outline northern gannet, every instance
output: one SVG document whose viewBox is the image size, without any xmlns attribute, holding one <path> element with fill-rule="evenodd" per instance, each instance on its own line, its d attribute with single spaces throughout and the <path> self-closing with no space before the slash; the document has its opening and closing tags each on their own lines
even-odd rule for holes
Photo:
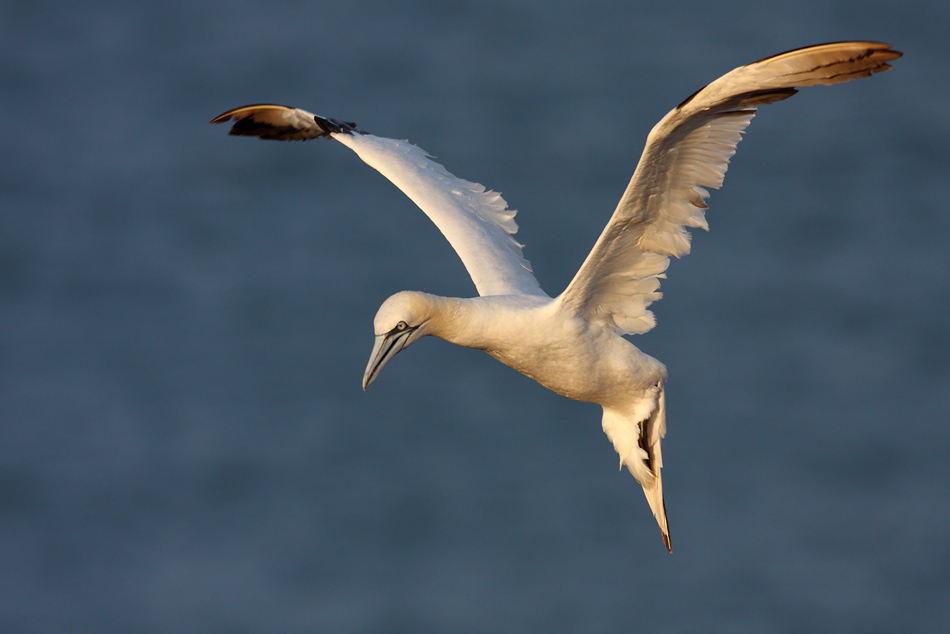
<svg viewBox="0 0 950 634">
<path fill-rule="evenodd" d="M 294 107 L 268 104 L 244 106 L 221 114 L 210 123 L 234 122 L 229 134 L 280 140 L 302 140 L 327 137 L 346 145 L 405 193 L 431 218 L 458 253 L 479 292 L 477 298 L 450 298 L 409 291 L 397 293 L 383 303 L 374 319 L 375 343 L 363 379 L 364 391 L 397 353 L 430 334 L 461 346 L 480 349 L 560 395 L 603 406 L 602 426 L 621 459 L 642 486 L 667 548 L 672 552 L 663 494 L 661 441 L 666 431 L 664 385 L 667 375 L 665 366 L 630 343 L 624 336 L 648 332 L 656 323 L 648 306 L 662 297 L 658 290 L 671 256 L 682 257 L 690 251 L 690 228 L 709 229 L 704 214 L 709 188 L 718 189 L 743 132 L 760 106 L 791 97 L 800 87 L 841 83 L 885 71 L 902 54 L 883 43 L 855 41 L 824 44 L 788 51 L 735 69 L 694 93 L 661 119 L 648 136 L 640 161 L 613 215 L 575 277 L 561 294 L 552 298 L 541 289 L 515 238 L 515 214 L 500 194 L 454 176 L 421 149 L 407 142 L 378 137 L 357 129 L 354 123 L 322 117 Z"/>
</svg>

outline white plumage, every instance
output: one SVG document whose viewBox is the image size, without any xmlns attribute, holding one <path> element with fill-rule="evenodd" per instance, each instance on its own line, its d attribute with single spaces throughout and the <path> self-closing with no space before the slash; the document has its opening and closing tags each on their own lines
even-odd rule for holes
<svg viewBox="0 0 950 634">
<path fill-rule="evenodd" d="M 433 220 L 460 256 L 481 297 L 447 298 L 415 292 L 401 292 L 384 301 L 374 320 L 376 342 L 363 379 L 364 390 L 393 356 L 423 336 L 433 335 L 462 346 L 478 348 L 561 395 L 603 406 L 603 428 L 624 463 L 642 486 L 667 546 L 671 550 L 661 477 L 661 441 L 665 434 L 665 367 L 621 336 L 646 332 L 656 324 L 648 305 L 660 298 L 659 286 L 671 256 L 681 257 L 690 251 L 690 228 L 708 228 L 704 212 L 709 188 L 719 188 L 736 147 L 759 106 L 790 97 L 801 86 L 838 83 L 884 71 L 901 54 L 885 44 L 870 42 L 842 42 L 797 49 L 735 69 L 700 90 L 667 114 L 650 132 L 638 166 L 613 215 L 579 271 L 563 293 L 552 299 L 541 289 L 513 236 L 517 229 L 514 213 L 499 194 L 453 176 L 421 149 L 407 142 L 377 137 L 358 130 L 354 124 L 322 117 L 296 108 L 274 105 L 245 106 L 219 115 L 211 123 L 235 120 L 230 133 L 285 141 L 328 137 L 343 143 L 402 190 Z"/>
</svg>

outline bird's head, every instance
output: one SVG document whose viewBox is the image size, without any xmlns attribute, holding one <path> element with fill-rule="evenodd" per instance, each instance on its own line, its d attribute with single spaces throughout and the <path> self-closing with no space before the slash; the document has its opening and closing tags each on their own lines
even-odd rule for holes
<svg viewBox="0 0 950 634">
<path fill-rule="evenodd" d="M 374 320 L 375 344 L 365 371 L 362 384 L 364 390 L 373 382 L 383 367 L 399 352 L 429 333 L 427 328 L 431 314 L 432 304 L 428 296 L 422 293 L 404 291 L 389 297 L 379 309 Z"/>
</svg>

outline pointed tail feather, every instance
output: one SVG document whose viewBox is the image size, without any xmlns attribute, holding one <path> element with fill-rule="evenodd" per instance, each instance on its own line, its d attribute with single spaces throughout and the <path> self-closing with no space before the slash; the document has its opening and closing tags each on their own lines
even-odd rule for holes
<svg viewBox="0 0 950 634">
<path fill-rule="evenodd" d="M 667 550 L 672 551 L 661 477 L 662 462 L 661 441 L 665 434 L 665 399 L 662 382 L 656 386 L 651 398 L 643 404 L 649 407 L 636 407 L 630 416 L 614 410 L 604 409 L 603 428 L 621 459 L 621 465 L 625 465 L 642 487 L 647 500 L 660 529 Z"/>
<path fill-rule="evenodd" d="M 672 553 L 671 543 L 661 478 L 658 471 L 654 488 L 649 488 L 644 486 L 644 493 L 659 526 L 664 543 L 670 553 Z"/>
</svg>

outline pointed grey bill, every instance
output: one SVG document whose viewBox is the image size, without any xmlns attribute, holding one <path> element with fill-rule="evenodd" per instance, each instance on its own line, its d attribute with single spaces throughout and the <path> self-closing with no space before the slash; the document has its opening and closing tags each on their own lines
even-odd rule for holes
<svg viewBox="0 0 950 634">
<path fill-rule="evenodd" d="M 404 348 L 414 328 L 407 328 L 403 330 L 396 330 L 376 336 L 374 347 L 364 374 L 362 385 L 364 392 L 375 379 L 383 367 L 399 352 Z"/>
</svg>

